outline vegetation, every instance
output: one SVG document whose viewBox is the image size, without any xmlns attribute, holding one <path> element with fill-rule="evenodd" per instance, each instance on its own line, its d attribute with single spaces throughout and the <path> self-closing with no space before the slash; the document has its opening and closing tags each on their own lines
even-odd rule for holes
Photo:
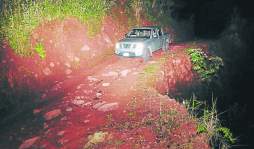
<svg viewBox="0 0 254 149">
<path fill-rule="evenodd" d="M 223 62 L 222 58 L 221 58 L 217 56 L 208 56 L 202 49 L 198 48 L 189 48 L 185 50 L 187 51 L 187 52 L 190 56 L 193 66 L 193 70 L 197 72 L 201 80 L 204 81 L 210 82 L 214 75 L 215 77 L 219 71 L 221 66 L 223 66 Z"/>
<path fill-rule="evenodd" d="M 229 128 L 223 127 L 220 122 L 216 108 L 216 102 L 214 99 L 211 107 L 208 107 L 204 101 L 203 103 L 196 98 L 194 94 L 190 101 L 187 100 L 183 102 L 190 113 L 192 117 L 198 121 L 197 132 L 200 133 L 205 133 L 208 137 L 210 144 L 213 148 L 226 149 L 230 148 L 231 145 L 235 143 L 236 139 L 233 136 Z"/>
<path fill-rule="evenodd" d="M 171 12 L 172 11 L 171 7 L 174 3 L 174 0 L 128 0 L 127 3 L 126 10 L 127 8 L 127 13 L 130 15 L 134 14 L 134 15 L 137 20 L 137 23 L 139 26 L 141 17 L 144 17 L 149 20 L 152 21 L 164 24 L 168 24 L 170 21 L 168 16 Z M 164 19 L 161 19 L 162 18 Z M 164 22 L 165 21 L 167 22 Z"/>
<path fill-rule="evenodd" d="M 35 52 L 39 54 L 37 55 L 41 56 L 39 57 L 43 59 L 46 57 L 46 53 L 44 47 L 42 43 L 37 43 L 35 47 Z"/>
<path fill-rule="evenodd" d="M 29 41 L 32 32 L 40 23 L 58 19 L 63 19 L 69 17 L 75 17 L 84 23 L 88 24 L 89 30 L 89 34 L 94 35 L 100 26 L 103 17 L 112 4 L 109 0 L 73 0 L 35 0 L 37 1 L 31 0 L 22 1 L 12 0 L 4 0 L 2 3 L 2 8 L 0 20 L 1 24 L 0 29 L 1 39 L 5 38 L 9 41 L 10 45 L 15 51 L 17 53 L 24 56 L 31 54 L 28 49 L 31 48 Z"/>
</svg>

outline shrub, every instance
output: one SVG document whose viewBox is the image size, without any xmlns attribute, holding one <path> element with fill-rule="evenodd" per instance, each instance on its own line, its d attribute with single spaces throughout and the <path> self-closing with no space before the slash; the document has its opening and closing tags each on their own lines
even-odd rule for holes
<svg viewBox="0 0 254 149">
<path fill-rule="evenodd" d="M 43 59 L 46 57 L 46 53 L 44 47 L 42 43 L 37 43 L 35 47 L 35 52 L 38 53 L 38 54 L 42 60 Z"/>
<path fill-rule="evenodd" d="M 186 50 L 189 55 L 193 65 L 193 70 L 196 71 L 202 81 L 205 81 L 210 82 L 213 77 L 216 76 L 219 71 L 221 66 L 223 66 L 223 62 L 222 58 L 221 58 L 217 56 L 208 56 L 202 49 L 196 48 L 188 48 L 190 49 L 186 49 Z"/>
<path fill-rule="evenodd" d="M 211 107 L 207 106 L 205 102 L 203 102 L 199 101 L 193 94 L 193 96 L 190 100 L 186 100 L 185 99 L 184 104 L 193 118 L 196 119 L 198 123 L 197 128 L 197 132 L 200 133 L 205 133 L 208 137 L 210 145 L 214 148 L 222 149 L 226 149 L 230 148 L 231 145 L 235 143 L 236 140 L 230 130 L 231 129 L 222 126 L 220 121 L 218 117 L 219 114 L 217 113 L 216 106 L 216 101 L 212 100 L 213 102 Z"/>
</svg>

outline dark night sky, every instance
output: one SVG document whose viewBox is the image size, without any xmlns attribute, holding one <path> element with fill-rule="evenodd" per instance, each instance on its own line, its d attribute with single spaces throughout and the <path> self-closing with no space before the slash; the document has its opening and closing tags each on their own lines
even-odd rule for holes
<svg viewBox="0 0 254 149">
<path fill-rule="evenodd" d="M 178 17 L 183 19 L 188 17 L 192 15 L 194 16 L 195 30 L 196 36 L 206 37 L 214 37 L 221 33 L 225 28 L 229 22 L 232 14 L 235 11 L 242 17 L 249 21 L 249 23 L 253 23 L 254 10 L 252 5 L 251 5 L 250 1 L 246 0 L 176 0 L 176 3 L 178 3 L 181 5 L 179 9 L 175 10 Z M 185 4 L 183 5 L 180 4 Z"/>
</svg>

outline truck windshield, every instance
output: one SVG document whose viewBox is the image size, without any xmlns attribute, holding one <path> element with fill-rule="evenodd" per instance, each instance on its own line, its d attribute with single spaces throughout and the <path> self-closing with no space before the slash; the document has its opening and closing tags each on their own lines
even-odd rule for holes
<svg viewBox="0 0 254 149">
<path fill-rule="evenodd" d="M 127 34 L 127 38 L 150 38 L 151 34 L 151 29 L 134 29 Z"/>
</svg>

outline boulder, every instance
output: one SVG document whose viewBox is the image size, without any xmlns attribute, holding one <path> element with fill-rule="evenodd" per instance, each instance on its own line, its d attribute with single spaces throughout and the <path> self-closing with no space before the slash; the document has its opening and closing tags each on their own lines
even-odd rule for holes
<svg viewBox="0 0 254 149">
<path fill-rule="evenodd" d="M 41 137 L 34 137 L 29 139 L 28 139 L 23 142 L 19 147 L 19 149 L 28 149 L 32 147 L 40 138 Z"/>
<path fill-rule="evenodd" d="M 45 120 L 47 120 L 48 121 L 53 119 L 61 115 L 62 113 L 60 109 L 57 109 L 53 110 L 49 112 L 47 112 L 44 116 Z"/>
<path fill-rule="evenodd" d="M 111 103 L 105 104 L 99 107 L 98 110 L 104 112 L 111 111 L 116 109 L 120 106 L 119 105 L 116 101 L 115 103 Z"/>
</svg>

